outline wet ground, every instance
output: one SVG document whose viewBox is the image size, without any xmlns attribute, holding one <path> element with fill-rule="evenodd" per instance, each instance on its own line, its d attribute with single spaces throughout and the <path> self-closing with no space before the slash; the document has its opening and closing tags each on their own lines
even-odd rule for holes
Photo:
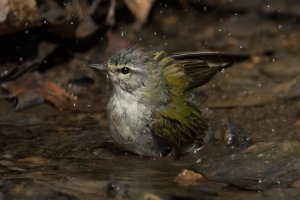
<svg viewBox="0 0 300 200">
<path fill-rule="evenodd" d="M 275 15 L 267 12 L 254 11 L 247 7 L 236 13 L 229 9 L 208 12 L 204 7 L 180 9 L 159 4 L 152 14 L 152 20 L 138 33 L 134 32 L 129 25 L 120 23 L 111 40 L 127 45 L 126 41 L 148 48 L 162 48 L 170 52 L 208 50 L 222 51 L 230 53 L 251 55 L 251 59 L 237 64 L 217 75 L 211 82 L 194 92 L 194 100 L 209 121 L 211 138 L 202 151 L 195 154 L 183 156 L 179 161 L 168 158 L 151 158 L 141 157 L 124 151 L 116 147 L 107 130 L 105 105 L 109 96 L 110 89 L 105 77 L 90 69 L 83 68 L 84 61 L 76 58 L 69 62 L 50 69 L 43 75 L 49 79 L 56 81 L 75 94 L 76 98 L 68 109 L 61 110 L 47 103 L 16 111 L 14 102 L 4 99 L 0 101 L 0 199 L 143 199 L 147 200 L 174 199 L 294 199 L 300 198 L 300 81 L 300 30 L 299 17 L 293 13 Z M 103 52 L 95 49 L 89 52 L 79 53 L 79 56 L 90 56 L 93 61 L 104 60 Z M 209 96 L 204 103 L 199 97 L 203 91 Z M 96 82 L 92 87 L 87 87 L 91 78 Z M 64 79 L 78 80 L 71 83 Z M 87 82 L 81 81 L 88 77 Z"/>
</svg>

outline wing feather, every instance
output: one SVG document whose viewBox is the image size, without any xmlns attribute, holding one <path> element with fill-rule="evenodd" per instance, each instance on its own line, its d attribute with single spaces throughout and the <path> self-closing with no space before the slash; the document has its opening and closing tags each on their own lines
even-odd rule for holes
<svg viewBox="0 0 300 200">
<path fill-rule="evenodd" d="M 207 124 L 201 115 L 200 111 L 190 103 L 187 98 L 186 91 L 202 85 L 209 81 L 217 72 L 227 67 L 229 67 L 234 60 L 234 56 L 232 56 L 225 54 L 208 52 L 204 53 L 194 52 L 190 53 L 188 52 L 169 55 L 162 51 L 153 53 L 153 58 L 161 65 L 166 82 L 170 92 L 170 102 L 157 112 L 150 126 L 153 133 L 166 141 L 173 146 L 179 147 L 183 144 L 192 142 L 196 139 L 201 145 L 204 141 L 205 137 L 205 131 L 207 128 Z M 236 56 L 235 60 L 242 60 L 246 57 L 240 57 Z"/>
<path fill-rule="evenodd" d="M 177 78 L 182 80 L 186 82 L 185 87 L 185 91 L 198 87 L 206 83 L 215 75 L 221 70 L 231 66 L 233 62 L 237 62 L 249 59 L 249 55 L 233 55 L 224 53 L 216 52 L 184 52 L 176 53 L 168 55 L 163 51 L 159 51 L 154 53 L 154 59 L 158 61 L 164 67 L 164 71 L 165 77 L 177 76 Z"/>
<path fill-rule="evenodd" d="M 190 105 L 186 105 L 186 106 L 182 108 L 172 109 L 168 108 L 158 113 L 151 124 L 151 129 L 153 133 L 166 140 L 169 144 L 178 148 L 183 144 L 187 144 L 192 142 L 195 140 L 199 141 L 203 143 L 205 139 L 205 130 L 207 129 L 207 125 L 201 114 L 199 110 Z"/>
</svg>

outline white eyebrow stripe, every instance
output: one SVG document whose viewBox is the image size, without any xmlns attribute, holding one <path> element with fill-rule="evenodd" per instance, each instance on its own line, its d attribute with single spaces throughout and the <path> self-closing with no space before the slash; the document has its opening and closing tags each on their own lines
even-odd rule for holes
<svg viewBox="0 0 300 200">
<path fill-rule="evenodd" d="M 133 65 L 122 65 L 124 66 L 121 65 L 119 69 L 124 68 L 122 67 L 127 67 L 131 70 L 135 72 L 141 72 L 145 70 L 140 67 L 136 67 Z"/>
</svg>

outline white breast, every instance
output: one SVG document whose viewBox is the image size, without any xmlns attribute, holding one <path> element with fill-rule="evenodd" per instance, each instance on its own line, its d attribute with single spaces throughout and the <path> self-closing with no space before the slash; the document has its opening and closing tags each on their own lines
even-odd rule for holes
<svg viewBox="0 0 300 200">
<path fill-rule="evenodd" d="M 123 91 L 121 92 L 115 92 L 111 98 L 108 105 L 108 113 L 109 125 L 110 131 L 114 139 L 118 144 L 126 149 L 141 155 L 156 156 L 161 156 L 162 154 L 161 149 L 159 145 L 153 135 L 150 129 L 149 125 L 152 119 L 152 112 L 150 107 L 143 103 L 139 102 L 140 96 L 137 94 L 132 95 L 132 94 Z"/>
<path fill-rule="evenodd" d="M 122 92 L 115 95 L 113 95 L 110 100 L 108 106 L 109 118 L 109 122 L 112 129 L 112 133 L 115 138 L 118 137 L 118 140 L 124 140 L 119 142 L 125 142 L 129 140 L 134 138 L 137 134 L 142 134 L 141 132 L 144 130 L 146 125 L 149 121 L 150 115 L 151 117 L 151 112 L 149 108 L 142 104 L 138 102 L 138 96 L 126 92 Z"/>
</svg>

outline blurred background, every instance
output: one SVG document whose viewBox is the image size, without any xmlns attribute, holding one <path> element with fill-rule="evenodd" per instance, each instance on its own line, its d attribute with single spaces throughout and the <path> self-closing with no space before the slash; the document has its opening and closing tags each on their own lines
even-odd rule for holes
<svg viewBox="0 0 300 200">
<path fill-rule="evenodd" d="M 300 197 L 300 143 L 300 53 L 300 2 L 296 0 L 102 0 L 0 0 L 0 199 L 145 199 L 149 200 L 174 199 L 295 199 Z M 107 130 L 106 105 L 111 91 L 106 76 L 85 66 L 90 63 L 104 63 L 117 49 L 134 46 L 171 52 L 196 51 L 215 51 L 250 57 L 244 62 L 240 62 L 223 71 L 206 85 L 194 91 L 193 100 L 208 120 L 212 138 L 203 151 L 185 157 L 180 160 L 144 158 L 124 151 L 115 146 Z M 203 92 L 208 96 L 207 100 L 203 100 Z"/>
</svg>

